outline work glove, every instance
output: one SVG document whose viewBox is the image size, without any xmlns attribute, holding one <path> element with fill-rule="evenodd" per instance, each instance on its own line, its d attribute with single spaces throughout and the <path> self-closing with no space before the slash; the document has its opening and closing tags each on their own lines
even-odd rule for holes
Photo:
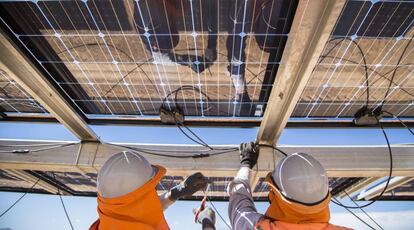
<svg viewBox="0 0 414 230">
<path fill-rule="evenodd" d="M 198 172 L 191 175 L 184 180 L 179 184 L 174 187 L 170 190 L 171 197 L 174 201 L 186 196 L 190 196 L 192 195 L 196 192 L 200 190 L 205 190 L 206 186 L 207 188 L 208 181 L 207 179 L 202 173 Z"/>
<path fill-rule="evenodd" d="M 196 221 L 201 224 L 202 224 L 204 230 L 207 227 L 212 228 L 210 229 L 215 229 L 215 221 L 216 223 L 215 212 L 209 207 L 207 207 L 199 213 L 197 218 Z M 193 213 L 196 214 L 197 210 L 198 209 L 193 209 Z"/>
<path fill-rule="evenodd" d="M 240 153 L 241 165 L 243 167 L 248 167 L 251 169 L 256 165 L 259 153 L 259 146 L 253 142 L 249 142 L 245 143 L 241 143 L 239 149 Z"/>
</svg>

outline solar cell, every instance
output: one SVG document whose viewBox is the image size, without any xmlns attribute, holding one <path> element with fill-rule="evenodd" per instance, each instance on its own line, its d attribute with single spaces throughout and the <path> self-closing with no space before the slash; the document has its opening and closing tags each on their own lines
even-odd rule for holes
<svg viewBox="0 0 414 230">
<path fill-rule="evenodd" d="M 347 1 L 345 6 L 314 70 L 291 117 L 316 118 L 341 118 L 352 117 L 362 107 L 366 105 L 371 108 L 381 107 L 397 116 L 410 118 L 414 117 L 413 104 L 413 86 L 414 55 L 413 51 L 414 46 L 412 42 L 414 33 L 413 25 L 414 21 L 414 1 Z"/>
<path fill-rule="evenodd" d="M 204 117 L 256 117 L 260 120 L 274 80 L 274 74 L 271 70 L 279 64 L 295 10 L 297 1 L 242 1 L 194 0 L 188 1 L 166 0 L 149 1 L 28 1 L 2 2 L 2 22 L 5 28 L 15 36 L 48 74 L 48 78 L 67 94 L 72 102 L 87 116 L 98 115 L 109 115 L 115 119 L 120 115 L 130 115 L 140 117 L 157 115 L 160 107 L 181 107 L 186 115 Z"/>
<path fill-rule="evenodd" d="M 0 112 L 30 113 L 34 113 L 46 114 L 49 113 L 23 89 L 12 79 L 6 71 L 0 69 Z"/>
</svg>

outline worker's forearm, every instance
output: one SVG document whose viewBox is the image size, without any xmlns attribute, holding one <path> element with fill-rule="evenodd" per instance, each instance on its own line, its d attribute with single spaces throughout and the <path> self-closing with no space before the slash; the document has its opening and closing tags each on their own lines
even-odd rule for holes
<svg viewBox="0 0 414 230">
<path fill-rule="evenodd" d="M 171 205 L 176 201 L 172 199 L 171 196 L 170 192 L 168 192 L 170 191 L 166 192 L 160 195 L 159 198 L 164 211 Z"/>
<path fill-rule="evenodd" d="M 242 180 L 244 182 L 245 182 L 249 183 L 251 176 L 251 174 L 252 170 L 248 167 L 241 167 L 238 172 L 235 178 L 235 179 Z"/>
<path fill-rule="evenodd" d="M 252 229 L 256 224 L 263 216 L 259 213 L 258 213 L 255 207 L 249 184 L 250 176 L 252 170 L 247 167 L 241 167 L 233 181 L 229 184 L 228 188 L 228 192 L 230 197 L 229 202 L 229 215 L 230 221 L 234 230 L 248 229 Z"/>
</svg>

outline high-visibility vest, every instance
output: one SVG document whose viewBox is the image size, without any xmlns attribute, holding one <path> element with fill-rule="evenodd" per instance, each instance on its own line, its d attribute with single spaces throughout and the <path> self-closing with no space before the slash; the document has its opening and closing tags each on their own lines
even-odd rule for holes
<svg viewBox="0 0 414 230">
<path fill-rule="evenodd" d="M 155 166 L 158 170 L 155 176 L 142 186 L 128 194 L 114 198 L 103 198 L 98 193 L 98 209 L 99 219 L 92 224 L 89 230 L 118 230 L 116 229 L 125 230 L 133 229 L 148 230 L 170 230 L 163 214 L 163 209 L 156 191 L 156 186 L 159 182 L 166 172 L 166 169 L 160 166 Z"/>
<path fill-rule="evenodd" d="M 309 205 L 289 200 L 283 196 L 273 183 L 271 179 L 271 173 L 269 173 L 265 180 L 270 188 L 269 197 L 270 205 L 265 214 L 265 218 L 258 222 L 255 227 L 259 230 L 288 230 L 292 229 L 299 230 L 344 230 L 349 228 L 336 226 L 329 223 L 330 215 L 329 205 L 330 201 L 330 195 L 328 194 L 322 201 L 315 204 Z"/>
<path fill-rule="evenodd" d="M 333 225 L 329 223 L 307 223 L 297 224 L 289 223 L 281 221 L 273 221 L 269 219 L 265 219 L 261 221 L 256 225 L 256 230 L 352 230 L 349 228 L 347 228 Z"/>
</svg>

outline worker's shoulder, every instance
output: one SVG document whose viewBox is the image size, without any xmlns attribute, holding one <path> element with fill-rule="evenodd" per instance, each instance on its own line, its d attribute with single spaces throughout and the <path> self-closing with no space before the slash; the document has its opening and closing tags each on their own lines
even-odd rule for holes
<svg viewBox="0 0 414 230">
<path fill-rule="evenodd" d="M 256 230 L 277 230 L 286 229 L 305 230 L 312 229 L 317 230 L 315 229 L 322 230 L 353 230 L 350 228 L 335 225 L 328 223 L 307 223 L 301 224 L 289 223 L 281 221 L 275 221 L 267 218 L 263 218 L 262 220 L 258 222 L 256 226 Z"/>
<path fill-rule="evenodd" d="M 334 225 L 329 223 L 329 228 L 326 229 L 328 230 L 332 230 L 330 229 L 335 230 L 354 230 L 351 228 L 340 226 Z"/>
</svg>

